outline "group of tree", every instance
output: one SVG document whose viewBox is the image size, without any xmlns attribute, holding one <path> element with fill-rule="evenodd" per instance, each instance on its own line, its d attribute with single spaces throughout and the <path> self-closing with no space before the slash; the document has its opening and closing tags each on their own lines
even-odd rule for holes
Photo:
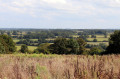
<svg viewBox="0 0 120 79">
<path fill-rule="evenodd" d="M 81 54 L 85 52 L 85 48 L 86 42 L 81 38 L 73 39 L 59 38 L 61 37 L 57 38 L 56 41 L 55 39 L 53 44 L 44 43 L 46 44 L 42 44 L 33 52 L 42 53 L 40 52 L 47 54 L 45 53 L 59 54 Z"/>
</svg>

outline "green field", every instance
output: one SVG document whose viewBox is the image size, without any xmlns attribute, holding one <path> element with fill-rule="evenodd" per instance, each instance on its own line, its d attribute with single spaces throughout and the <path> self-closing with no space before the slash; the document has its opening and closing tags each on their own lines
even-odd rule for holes
<svg viewBox="0 0 120 79">
<path fill-rule="evenodd" d="M 80 36 L 78 35 L 73 35 L 72 37 L 76 38 Z"/>
<path fill-rule="evenodd" d="M 20 39 L 13 39 L 13 40 L 15 43 L 20 41 Z"/>
<path fill-rule="evenodd" d="M 28 49 L 31 51 L 35 51 L 33 50 L 37 48 L 37 46 L 28 46 Z M 21 48 L 21 46 L 15 46 L 17 47 L 17 51 L 19 51 Z"/>
<path fill-rule="evenodd" d="M 108 41 L 108 38 L 89 38 L 86 40 L 90 41 L 94 41 L 92 40 L 97 39 L 97 41 Z"/>
<path fill-rule="evenodd" d="M 108 42 L 87 42 L 87 44 L 98 45 L 101 43 L 103 43 L 107 45 L 108 45 Z"/>
<path fill-rule="evenodd" d="M 106 39 L 104 36 L 105 35 L 96 35 L 96 38 L 91 38 L 91 35 L 88 36 L 90 37 L 86 40 L 90 41 L 94 41 L 92 40 L 97 39 L 97 41 L 101 42 L 105 41 L 109 41 L 108 40 L 110 36 L 108 35 Z"/>
<path fill-rule="evenodd" d="M 15 43 L 20 41 L 20 39 L 13 39 L 13 40 Z M 38 41 L 38 39 L 29 39 L 32 41 Z M 23 40 L 24 40 L 24 39 L 23 38 Z"/>
<path fill-rule="evenodd" d="M 49 38 L 45 40 L 51 41 L 49 40 L 55 40 L 55 38 Z"/>
<path fill-rule="evenodd" d="M 38 41 L 38 39 L 29 39 L 33 41 Z"/>
</svg>

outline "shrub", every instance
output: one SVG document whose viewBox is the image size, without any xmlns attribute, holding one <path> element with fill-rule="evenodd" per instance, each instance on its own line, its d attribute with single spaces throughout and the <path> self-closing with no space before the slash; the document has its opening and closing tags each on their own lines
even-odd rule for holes
<svg viewBox="0 0 120 79">
<path fill-rule="evenodd" d="M 94 47 L 90 49 L 90 54 L 92 55 L 97 54 L 95 55 L 100 55 L 102 51 L 101 49 L 97 47 Z"/>
<path fill-rule="evenodd" d="M 93 42 L 97 42 L 97 39 L 94 39 Z"/>
<path fill-rule="evenodd" d="M 45 44 L 40 44 L 42 45 L 38 46 L 38 48 L 34 50 L 34 53 L 41 53 L 46 54 L 50 54 L 50 49 L 49 48 L 50 44 L 48 43 L 43 43 Z"/>
<path fill-rule="evenodd" d="M 20 52 L 21 51 L 23 53 L 28 53 L 28 49 L 27 45 L 22 45 L 21 48 Z"/>
</svg>

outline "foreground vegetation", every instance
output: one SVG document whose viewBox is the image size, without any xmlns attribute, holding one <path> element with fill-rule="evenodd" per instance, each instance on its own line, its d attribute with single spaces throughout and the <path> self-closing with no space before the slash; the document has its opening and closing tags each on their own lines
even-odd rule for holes
<svg viewBox="0 0 120 79">
<path fill-rule="evenodd" d="M 0 78 L 3 79 L 120 79 L 120 55 L 114 55 L 100 56 L 96 55 L 92 56 L 67 55 L 55 55 L 31 54 L 13 54 L 7 55 L 3 54 L 5 55 L 0 55 Z"/>
</svg>

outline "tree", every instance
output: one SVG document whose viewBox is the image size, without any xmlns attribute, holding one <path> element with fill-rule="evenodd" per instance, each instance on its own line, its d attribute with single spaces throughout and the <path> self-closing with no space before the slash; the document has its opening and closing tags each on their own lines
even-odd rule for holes
<svg viewBox="0 0 120 79">
<path fill-rule="evenodd" d="M 78 40 L 73 39 L 69 39 L 71 40 L 68 40 L 68 44 L 67 49 L 69 49 L 69 54 L 78 54 L 79 50 L 79 45 L 77 41 Z"/>
<path fill-rule="evenodd" d="M 4 54 L 9 53 L 9 51 L 8 46 L 4 40 L 0 37 L 0 53 Z"/>
<path fill-rule="evenodd" d="M 28 48 L 27 45 L 22 45 L 21 48 L 20 52 L 21 51 L 23 53 L 27 53 L 28 52 Z"/>
<path fill-rule="evenodd" d="M 42 45 L 38 46 L 38 48 L 34 50 L 34 53 L 39 53 L 50 54 L 50 49 L 49 48 L 50 44 L 48 43 L 43 43 L 45 44 L 40 44 Z"/>
<path fill-rule="evenodd" d="M 0 35 L 1 40 L 2 39 L 1 43 L 2 42 L 6 49 L 7 50 L 8 49 L 7 53 L 8 52 L 15 52 L 16 50 L 15 43 L 14 43 L 12 38 L 10 36 L 6 35 Z"/>
<path fill-rule="evenodd" d="M 18 34 L 17 31 L 12 31 L 14 32 L 11 34 L 16 35 Z"/>
<path fill-rule="evenodd" d="M 42 39 L 38 39 L 38 41 L 39 45 L 43 43 L 44 43 L 48 42 L 43 38 Z"/>
<path fill-rule="evenodd" d="M 67 51 L 67 46 L 68 42 L 66 38 L 62 38 L 58 37 L 58 38 L 54 40 L 54 44 L 51 45 L 50 48 L 52 52 L 52 53 L 57 54 L 67 54 L 68 50 Z"/>
<path fill-rule="evenodd" d="M 104 37 L 107 38 L 107 34 L 108 33 L 104 34 Z"/>
<path fill-rule="evenodd" d="M 105 43 L 100 43 L 99 46 L 104 50 L 106 50 L 107 46 Z"/>
<path fill-rule="evenodd" d="M 80 35 L 79 38 L 81 38 L 85 41 L 89 41 L 86 39 L 90 37 L 87 35 Z"/>
<path fill-rule="evenodd" d="M 111 53 L 116 54 L 120 54 L 120 31 L 115 31 L 114 33 L 110 35 L 109 41 L 109 45 L 106 50 L 105 54 L 113 54 Z"/>
<path fill-rule="evenodd" d="M 86 42 L 81 38 L 75 39 L 71 38 L 73 39 L 59 38 L 57 38 L 54 42 L 54 44 L 50 45 L 50 49 L 51 47 L 50 51 L 51 49 L 53 53 L 58 54 L 83 54 L 81 53 L 85 52 L 85 48 Z"/>
<path fill-rule="evenodd" d="M 77 54 L 81 54 L 85 52 L 85 47 L 87 43 L 81 38 L 77 38 L 77 40 L 79 47 L 79 53 Z"/>
<path fill-rule="evenodd" d="M 97 42 L 97 39 L 94 39 L 93 42 Z"/>
<path fill-rule="evenodd" d="M 94 47 L 90 49 L 90 54 L 92 55 L 97 54 L 95 55 L 100 55 L 102 51 L 101 49 L 97 47 Z"/>
<path fill-rule="evenodd" d="M 3 46 L 0 42 L 0 54 L 6 53 L 6 51 L 4 45 Z"/>
</svg>

